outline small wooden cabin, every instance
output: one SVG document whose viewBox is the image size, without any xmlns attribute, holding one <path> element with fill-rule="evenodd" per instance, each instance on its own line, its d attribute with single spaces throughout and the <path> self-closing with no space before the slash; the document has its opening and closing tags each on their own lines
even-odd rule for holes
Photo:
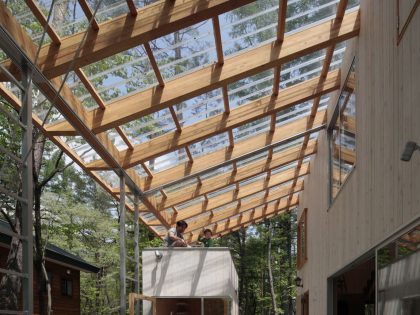
<svg viewBox="0 0 420 315">
<path fill-rule="evenodd" d="M 52 244 L 48 244 L 46 248 L 46 269 L 51 281 L 52 307 L 54 315 L 80 315 L 80 272 L 97 273 L 101 270 L 97 267 L 88 263 L 80 258 Z M 7 258 L 11 241 L 10 237 L 0 233 L 0 268 L 5 268 Z M 33 285 L 34 293 L 34 310 L 35 314 L 39 314 L 38 295 L 38 287 L 36 271 L 34 269 L 34 281 Z M 0 220 L 0 223 L 3 228 L 8 228 L 8 224 Z"/>
</svg>

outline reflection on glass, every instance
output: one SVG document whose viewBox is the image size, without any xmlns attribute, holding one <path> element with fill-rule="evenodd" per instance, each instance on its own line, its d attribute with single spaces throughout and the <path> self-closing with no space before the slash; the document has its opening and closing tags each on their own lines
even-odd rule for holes
<svg viewBox="0 0 420 315">
<path fill-rule="evenodd" d="M 420 268 L 420 224 L 415 228 L 378 250 L 377 254 L 378 268 L 378 306 L 379 314 L 400 314 L 405 315 L 420 314 L 420 276 L 419 272 Z"/>
<path fill-rule="evenodd" d="M 331 140 L 332 156 L 332 198 L 335 198 L 341 187 L 355 166 L 356 158 L 356 140 L 355 136 L 356 128 L 356 110 L 355 87 L 355 66 L 354 62 L 347 77 L 346 83 L 341 93 L 336 111 L 337 118 L 336 123 L 332 132 Z"/>
</svg>

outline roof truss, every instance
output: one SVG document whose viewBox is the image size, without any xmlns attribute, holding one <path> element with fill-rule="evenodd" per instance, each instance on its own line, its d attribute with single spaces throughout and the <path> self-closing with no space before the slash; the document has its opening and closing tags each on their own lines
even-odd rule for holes
<svg viewBox="0 0 420 315">
<path fill-rule="evenodd" d="M 224 58 L 219 15 L 252 2 L 227 0 L 202 1 L 188 0 L 180 2 L 160 1 L 142 8 L 136 8 L 133 1 L 127 0 L 127 14 L 103 23 L 98 22 L 86 1 L 78 1 L 91 26 L 85 31 L 63 38 L 49 23 L 34 0 L 26 0 L 27 5 L 53 41 L 40 49 L 39 58 L 36 57 L 36 46 L 4 5 L 0 2 L 0 31 L 6 31 L 34 67 L 37 86 L 66 119 L 46 126 L 35 114 L 33 119 L 36 126 L 105 189 L 119 199 L 119 189 L 106 183 L 99 172 L 117 170 L 129 179 L 129 187 L 141 195 L 140 218 L 156 234 L 162 236 L 163 231 L 180 219 L 188 220 L 190 240 L 195 241 L 203 227 L 210 227 L 215 234 L 223 235 L 290 209 L 298 204 L 298 194 L 304 187 L 303 177 L 309 173 L 309 163 L 304 159 L 316 152 L 316 141 L 310 136 L 325 126 L 327 112 L 319 109 L 322 96 L 340 88 L 340 74 L 338 70 L 329 71 L 336 44 L 359 35 L 359 11 L 346 12 L 347 0 L 339 1 L 335 19 L 317 24 L 301 31 L 285 35 L 286 26 L 287 0 L 280 1 L 276 41 Z M 208 19 L 212 20 L 217 62 L 214 64 L 165 82 L 149 41 Z M 138 91 L 106 104 L 92 83 L 81 68 L 105 58 L 142 45 L 159 84 L 143 91 Z M 224 112 L 187 126 L 178 120 L 174 107 L 180 103 L 215 89 L 222 89 Z M 168 108 L 177 129 L 139 144 L 133 143 L 121 127 L 121 125 L 157 112 Z M 234 108 L 230 107 L 228 85 L 273 68 L 273 94 Z M 281 67 L 286 63 L 325 48 L 326 55 L 320 75 L 285 88 L 279 88 Z M 58 77 L 73 70 L 99 107 L 94 110 L 87 110 L 69 88 Z M 227 146 L 197 157 L 189 147 L 224 132 L 229 140 Z M 87 162 L 60 137 L 80 135 L 95 151 L 100 158 Z M 188 160 L 156 173 L 150 166 L 150 161 L 179 150 L 184 150 Z M 234 129 L 240 128 L 269 116 L 269 128 L 243 140 L 235 138 Z M 312 100 L 311 111 L 296 119 L 277 126 L 277 116 L 297 105 Z M 15 107 L 19 107 L 19 101 L 3 83 L 0 87 L 0 95 Z M 119 150 L 107 134 L 112 128 L 128 147 L 124 150 Z M 2 63 L 18 77 L 10 59 Z M 348 121 L 349 130 L 354 130 L 354 121 Z M 147 176 L 140 175 L 136 168 L 141 167 Z M 279 149 L 294 140 L 295 144 Z M 127 210 L 133 208 L 127 203 Z"/>
</svg>

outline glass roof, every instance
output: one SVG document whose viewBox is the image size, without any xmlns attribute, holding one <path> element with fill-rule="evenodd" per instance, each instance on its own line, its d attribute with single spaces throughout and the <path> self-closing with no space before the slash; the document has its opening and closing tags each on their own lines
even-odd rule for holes
<svg viewBox="0 0 420 315">
<path fill-rule="evenodd" d="M 149 56 L 144 45 L 139 45 L 83 67 L 82 70 L 105 105 L 110 104 L 127 96 L 155 88 L 159 84 L 153 64 L 154 59 L 165 82 L 196 72 L 205 67 L 213 67 L 217 61 L 217 47 L 212 19 L 207 19 L 183 29 L 175 30 L 149 42 L 153 56 Z M 212 90 L 173 105 L 173 112 L 168 108 L 152 110 L 147 115 L 106 131 L 107 136 L 116 150 L 130 152 L 129 148 L 164 135 L 177 135 L 177 121 L 181 127 L 205 126 L 205 120 L 218 114 L 223 116 L 226 106 L 220 86 Z M 278 24 L 279 0 L 261 0 L 218 15 L 224 57 L 227 59 L 276 40 Z M 188 143 L 187 149 L 182 147 L 144 162 L 144 166 L 139 162 L 132 168 L 139 180 L 146 181 L 149 175 L 145 166 L 155 175 L 161 172 L 167 172 L 189 161 L 189 152 L 194 160 L 219 152 L 225 152 L 231 144 L 227 130 L 209 135 L 206 139 Z M 288 0 L 285 37 L 334 18 L 339 0 Z M 50 24 L 61 38 L 87 30 L 88 21 L 77 0 L 38 0 L 37 4 L 46 17 L 51 13 Z M 274 79 L 274 70 L 270 69 L 251 76 L 240 78 L 226 86 L 230 111 L 272 94 Z M 327 50 L 322 49 L 281 65 L 279 95 L 286 89 L 313 78 L 319 77 L 322 71 Z M 52 42 L 29 8 L 18 0 L 8 0 L 7 5 L 37 45 L 43 38 L 43 45 Z M 126 0 L 88 0 L 91 10 L 96 11 L 96 19 L 100 23 L 128 14 L 128 9 Z M 270 130 L 272 116 L 268 115 L 243 124 L 232 129 L 234 144 L 247 141 Z M 86 113 L 99 106 L 77 71 L 71 71 L 61 77 L 66 79 L 66 85 L 82 104 Z M 101 158 L 81 135 L 63 136 L 59 137 L 86 165 Z M 33 114 L 48 124 L 62 120 L 62 114 L 44 96 L 41 91 L 35 88 Z M 312 110 L 313 99 L 275 113 L 275 124 L 277 128 L 308 116 Z M 329 71 L 339 69 L 346 49 L 346 41 L 335 45 Z M 119 187 L 119 178 L 113 170 L 102 170 L 95 172 L 106 184 L 115 189 Z M 232 164 L 213 168 L 207 172 L 200 173 L 200 180 L 206 180 L 233 171 Z M 197 185 L 198 178 L 188 178 L 164 189 L 168 195 L 187 187 Z M 236 162 L 237 167 L 246 167 L 257 161 L 267 160 L 267 150 Z M 203 194 L 195 198 L 176 204 L 176 211 L 180 211 L 205 200 Z M 301 146 L 303 142 L 302 138 L 272 148 L 276 155 L 292 147 Z M 237 188 L 234 184 L 217 188 L 208 194 L 206 198 L 213 198 Z M 263 179 L 268 175 L 264 172 L 239 181 L 238 185 L 242 187 Z M 296 167 L 297 161 L 273 169 L 271 173 L 276 174 Z M 330 94 L 321 96 L 318 112 L 324 111 L 329 104 Z M 145 212 L 140 215 L 146 221 L 152 222 L 159 221 L 153 212 Z M 135 5 L 140 8 L 156 2 L 152 0 L 136 0 Z M 347 10 L 352 11 L 357 9 L 359 1 L 349 0 Z M 10 83 L 5 83 L 6 88 L 19 97 L 19 90 Z M 160 191 L 153 194 L 158 203 L 166 198 Z M 275 191 L 291 182 L 276 185 L 269 190 Z M 159 233 L 163 233 L 166 229 L 163 225 L 153 228 Z M 257 197 L 266 192 L 257 192 L 243 200 Z M 317 139 L 317 133 L 311 133 L 310 140 Z M 168 208 L 165 213 L 172 215 L 175 210 Z M 225 204 L 214 211 L 223 211 Z M 0 52 L 0 60 L 5 59 L 5 55 Z M 132 206 L 132 201 L 126 201 Z"/>
</svg>

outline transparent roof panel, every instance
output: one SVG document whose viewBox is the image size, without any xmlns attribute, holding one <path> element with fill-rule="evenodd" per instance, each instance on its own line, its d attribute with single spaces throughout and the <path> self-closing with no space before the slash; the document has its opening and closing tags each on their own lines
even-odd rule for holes
<svg viewBox="0 0 420 315">
<path fill-rule="evenodd" d="M 220 21 L 222 32 L 222 40 L 225 55 L 230 55 L 251 47 L 254 48 L 262 44 L 270 42 L 276 39 L 278 23 L 278 1 L 264 0 L 266 1 L 257 1 L 221 15 Z M 316 0 L 312 1 L 302 0 L 290 0 L 288 4 L 286 18 L 286 34 L 290 34 L 294 32 L 300 31 L 313 25 L 335 17 L 337 4 L 340 0 Z M 348 10 L 358 5 L 359 1 L 349 1 Z"/>
<path fill-rule="evenodd" d="M 135 91 L 140 91 L 156 84 L 157 80 L 143 46 L 139 46 L 114 55 L 84 67 L 83 70 L 90 81 L 95 88 L 97 92 L 106 103 L 127 95 Z M 80 96 L 81 101 L 85 101 L 85 98 L 91 96 L 87 93 Z"/>
<path fill-rule="evenodd" d="M 8 8 L 10 9 L 14 16 L 33 40 L 36 45 L 39 45 L 41 42 L 42 35 L 44 31 L 42 26 L 35 17 L 32 12 L 26 4 L 21 0 L 11 0 L 5 2 Z M 43 44 L 51 42 L 51 40 L 47 34 L 45 34 Z M 44 16 L 48 16 L 49 7 L 47 11 Z"/>
<path fill-rule="evenodd" d="M 238 81 L 232 84 L 228 85 L 229 101 L 231 109 L 235 108 L 243 104 L 249 103 L 251 101 L 268 95 L 272 92 L 273 82 L 273 70 L 270 69 L 253 76 L 248 77 Z"/>
<path fill-rule="evenodd" d="M 164 79 L 168 80 L 190 71 L 200 68 L 213 63 L 217 60 L 213 30 L 211 19 L 164 36 L 150 42 L 150 44 L 160 70 Z"/>
<path fill-rule="evenodd" d="M 183 126 L 187 126 L 221 113 L 224 111 L 224 106 L 222 94 L 221 89 L 217 89 L 193 98 L 175 106 L 177 117 L 182 127 Z"/>
<path fill-rule="evenodd" d="M 190 146 L 189 147 L 192 154 L 194 158 L 196 158 L 210 153 L 221 149 L 229 145 L 229 141 L 228 137 L 226 133 L 222 133 L 215 136 L 207 138 Z"/>
<path fill-rule="evenodd" d="M 163 110 L 159 111 L 130 122 L 121 126 L 122 129 L 126 134 L 130 141 L 134 144 L 138 144 L 152 139 L 172 131 L 176 130 L 176 126 L 168 108 Z"/>
<path fill-rule="evenodd" d="M 84 13 L 77 0 L 55 0 L 53 9 L 51 10 L 52 0 L 37 0 L 37 4 L 46 17 L 51 9 L 50 24 L 61 38 L 67 36 L 84 31 L 87 29 L 89 22 Z M 123 16 L 129 12 L 126 0 L 86 0 L 92 12 L 96 14 L 95 18 L 100 23 L 104 22 L 116 17 Z M 16 0 L 12 0 L 8 6 L 12 8 L 18 20 L 23 22 L 33 27 L 30 23 L 34 23 L 35 19 L 28 7 L 22 5 L 22 1 Z M 39 26 L 31 30 L 31 37 L 35 40 L 40 40 L 42 33 L 42 28 L 39 24 Z M 138 8 L 155 1 L 140 1 L 136 0 L 135 3 Z M 49 40 L 45 42 L 51 42 Z"/>
</svg>

